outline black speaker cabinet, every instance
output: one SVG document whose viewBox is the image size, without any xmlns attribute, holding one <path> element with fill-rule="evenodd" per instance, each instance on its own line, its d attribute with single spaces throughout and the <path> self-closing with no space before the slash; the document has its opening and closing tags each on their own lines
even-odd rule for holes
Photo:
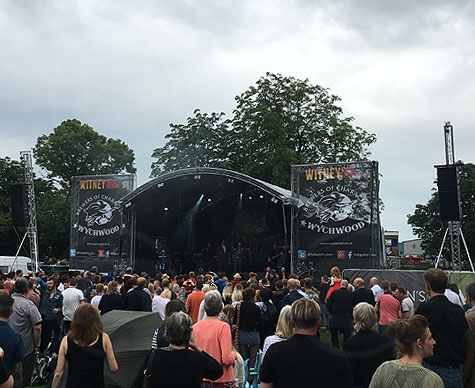
<svg viewBox="0 0 475 388">
<path fill-rule="evenodd" d="M 457 173 L 456 166 L 437 166 L 437 178 L 441 221 L 460 221 L 460 217 L 457 181 Z"/>
<path fill-rule="evenodd" d="M 16 184 L 10 186 L 12 216 L 13 225 L 19 227 L 24 227 L 28 226 L 28 198 L 27 200 L 28 192 L 28 185 L 24 184 Z"/>
</svg>

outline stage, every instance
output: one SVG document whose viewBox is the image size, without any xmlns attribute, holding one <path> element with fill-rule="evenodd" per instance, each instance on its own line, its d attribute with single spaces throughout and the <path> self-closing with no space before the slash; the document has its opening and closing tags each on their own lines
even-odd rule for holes
<svg viewBox="0 0 475 388">
<path fill-rule="evenodd" d="M 119 202 L 122 212 L 122 222 L 124 226 L 121 239 L 121 258 L 116 266 L 120 268 L 130 264 L 138 271 L 145 271 L 152 275 L 162 270 L 168 273 L 209 270 L 226 273 L 230 277 L 236 271 L 245 273 L 250 271 L 263 272 L 269 261 L 274 268 L 290 265 L 290 219 L 292 199 L 290 191 L 233 171 L 211 168 L 192 168 L 164 175 L 148 182 L 125 196 Z"/>
</svg>

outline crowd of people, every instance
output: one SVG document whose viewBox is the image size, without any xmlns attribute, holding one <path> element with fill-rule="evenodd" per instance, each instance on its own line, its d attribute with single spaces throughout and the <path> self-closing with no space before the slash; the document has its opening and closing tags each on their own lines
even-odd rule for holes
<svg viewBox="0 0 475 388">
<path fill-rule="evenodd" d="M 259 383 L 262 388 L 328 386 L 345 387 L 475 387 L 475 282 L 466 287 L 464 306 L 456 288 L 448 283 L 447 275 L 439 269 L 429 269 L 424 275 L 429 300 L 416 307 L 403 286 L 373 277 L 367 288 L 363 278 L 343 279 L 337 266 L 319 281 L 267 268 L 265 275 L 235 273 L 231 280 L 222 274 L 178 274 L 172 278 L 165 273 L 153 278 L 144 273 L 136 274 L 131 267 L 117 274 L 100 274 L 95 267 L 77 276 L 12 273 L 1 276 L 0 283 L 0 387 L 24 387 L 30 385 L 38 355 L 57 354 L 57 364 L 52 383 L 53 388 L 59 387 L 67 365 L 67 387 L 104 387 L 104 364 L 114 373 L 119 368 L 110 338 L 103 330 L 101 316 L 113 310 L 145 311 L 160 314 L 162 324 L 150 337 L 150 349 L 137 372 L 133 387 L 244 387 L 246 383 Z M 329 333 L 331 345 L 319 340 Z"/>
</svg>

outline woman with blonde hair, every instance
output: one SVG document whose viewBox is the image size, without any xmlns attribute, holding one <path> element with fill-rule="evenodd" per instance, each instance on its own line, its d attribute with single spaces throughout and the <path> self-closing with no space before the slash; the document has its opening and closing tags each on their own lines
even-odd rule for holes
<svg viewBox="0 0 475 388">
<path fill-rule="evenodd" d="M 343 349 L 346 355 L 352 371 L 353 381 L 355 387 L 368 387 L 372 377 L 375 371 L 383 362 L 394 359 L 394 347 L 392 341 L 386 337 L 376 332 L 378 317 L 375 308 L 370 304 L 366 302 L 359 302 L 353 309 L 353 318 L 356 334 L 352 337 L 346 339 L 343 344 Z"/>
<path fill-rule="evenodd" d="M 232 303 L 232 300 L 233 286 L 231 283 L 227 283 L 224 288 L 222 294 L 223 301 L 225 305 L 228 305 Z"/>
<path fill-rule="evenodd" d="M 170 301 L 172 296 L 172 291 L 168 289 L 165 289 L 160 295 L 156 295 L 153 297 L 152 306 L 152 312 L 157 312 L 159 313 L 162 320 L 166 319 L 165 318 L 165 309 L 167 305 Z"/>
<path fill-rule="evenodd" d="M 104 359 L 106 359 L 109 368 L 111 372 L 117 372 L 118 366 L 114 354 L 111 342 L 107 334 L 103 332 L 103 328 L 98 309 L 95 306 L 85 303 L 78 306 L 74 314 L 70 330 L 61 342 L 56 369 L 53 380 L 52 388 L 58 388 L 64 369 L 66 359 L 68 362 L 68 374 L 66 386 L 75 388 L 100 387 L 104 387 Z"/>
<path fill-rule="evenodd" d="M 234 286 L 233 292 L 231 297 L 232 301 L 232 305 L 235 307 L 240 303 L 243 301 L 243 286 L 239 283 Z"/>
<path fill-rule="evenodd" d="M 267 337 L 264 341 L 262 359 L 264 356 L 270 346 L 275 343 L 287 340 L 293 335 L 293 329 L 291 323 L 291 306 L 287 305 L 288 306 L 283 307 L 280 313 L 277 324 L 275 334 Z"/>
<path fill-rule="evenodd" d="M 98 307 L 101 315 L 103 315 L 110 311 L 118 309 L 119 310 L 123 310 L 123 299 L 122 295 L 118 291 L 118 284 L 115 280 L 108 283 L 107 292 L 102 297 L 99 303 Z"/>
</svg>

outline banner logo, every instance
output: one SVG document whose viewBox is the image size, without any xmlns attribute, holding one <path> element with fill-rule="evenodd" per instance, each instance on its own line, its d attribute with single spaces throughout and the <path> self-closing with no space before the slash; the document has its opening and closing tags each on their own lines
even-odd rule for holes
<svg viewBox="0 0 475 388">
<path fill-rule="evenodd" d="M 300 209 L 300 213 L 303 219 L 300 222 L 301 226 L 319 233 L 330 234 L 345 234 L 358 231 L 365 227 L 365 223 L 357 219 L 354 209 L 355 201 L 349 197 L 356 194 L 353 189 L 340 185 L 331 185 L 318 190 L 311 188 L 307 189 L 308 198 L 301 197 L 303 204 Z M 328 226 L 329 222 L 332 226 Z"/>
<path fill-rule="evenodd" d="M 113 216 L 112 212 L 113 210 L 111 205 L 107 202 L 103 200 L 99 200 L 94 202 L 87 207 L 84 211 L 86 214 L 85 220 L 88 227 L 95 225 L 104 225 L 108 223 L 112 220 Z"/>
<path fill-rule="evenodd" d="M 116 233 L 120 230 L 120 226 L 116 225 L 107 228 L 106 226 L 114 221 L 115 202 L 114 198 L 104 195 L 95 195 L 86 199 L 79 207 L 76 213 L 78 220 L 78 222 L 72 226 L 80 232 L 87 235 L 100 237 L 105 236 L 109 236 Z"/>
</svg>

